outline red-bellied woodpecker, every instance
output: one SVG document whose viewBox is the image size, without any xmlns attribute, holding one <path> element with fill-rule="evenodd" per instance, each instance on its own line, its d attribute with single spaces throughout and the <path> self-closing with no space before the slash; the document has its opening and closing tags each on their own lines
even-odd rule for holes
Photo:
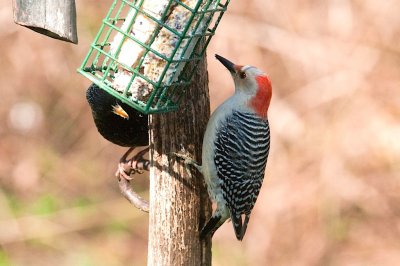
<svg viewBox="0 0 400 266">
<path fill-rule="evenodd" d="M 231 72 L 235 85 L 235 93 L 214 111 L 208 123 L 203 142 L 202 165 L 198 165 L 189 159 L 185 162 L 195 165 L 204 176 L 210 197 L 217 205 L 215 212 L 200 233 L 201 238 L 214 233 L 227 219 L 231 218 L 237 239 L 242 240 L 246 231 L 247 225 L 262 184 L 270 145 L 270 132 L 267 114 L 272 94 L 271 82 L 264 72 L 254 67 L 237 65 L 216 54 L 217 59 Z"/>
</svg>

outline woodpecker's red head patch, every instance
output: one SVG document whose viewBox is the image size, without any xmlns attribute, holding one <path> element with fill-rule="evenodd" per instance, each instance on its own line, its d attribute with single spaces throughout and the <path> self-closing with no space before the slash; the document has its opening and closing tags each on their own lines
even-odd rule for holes
<svg viewBox="0 0 400 266">
<path fill-rule="evenodd" d="M 272 95 L 272 87 L 271 82 L 267 76 L 265 75 L 259 75 L 255 77 L 258 87 L 256 95 L 250 100 L 250 105 L 260 117 L 267 118 L 267 114 L 269 107 Z"/>
</svg>

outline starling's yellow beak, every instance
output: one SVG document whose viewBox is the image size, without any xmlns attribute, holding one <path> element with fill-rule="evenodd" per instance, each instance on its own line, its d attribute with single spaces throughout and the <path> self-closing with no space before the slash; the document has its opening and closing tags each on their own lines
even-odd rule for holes
<svg viewBox="0 0 400 266">
<path fill-rule="evenodd" d="M 117 104 L 117 105 L 112 106 L 113 108 L 113 113 L 125 119 L 129 119 L 129 116 L 127 112 L 126 114 L 126 112 L 121 106 Z"/>
</svg>

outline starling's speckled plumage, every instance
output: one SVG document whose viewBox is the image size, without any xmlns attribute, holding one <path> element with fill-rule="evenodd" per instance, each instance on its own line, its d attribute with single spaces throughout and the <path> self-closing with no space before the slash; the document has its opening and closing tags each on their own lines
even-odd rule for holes
<svg viewBox="0 0 400 266">
<path fill-rule="evenodd" d="M 93 84 L 87 89 L 86 96 L 87 100 L 92 110 L 92 113 L 95 124 L 100 134 L 109 141 L 117 145 L 126 147 L 145 146 L 149 145 L 148 126 L 148 116 L 137 111 L 133 108 L 125 104 L 94 84 Z M 121 106 L 124 111 L 128 114 L 129 118 L 127 119 L 114 113 L 114 107 L 117 105 Z"/>
</svg>

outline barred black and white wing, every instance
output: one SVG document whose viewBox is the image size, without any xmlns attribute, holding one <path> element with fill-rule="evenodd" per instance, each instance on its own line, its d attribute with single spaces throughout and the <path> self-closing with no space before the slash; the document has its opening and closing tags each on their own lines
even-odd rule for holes
<svg viewBox="0 0 400 266">
<path fill-rule="evenodd" d="M 255 203 L 263 181 L 266 164 L 270 146 L 270 133 L 268 121 L 259 118 L 256 114 L 250 113 L 233 112 L 223 123 L 218 129 L 216 136 L 215 143 L 216 150 L 214 159 L 224 198 L 230 211 L 231 219 L 233 223 L 237 239 L 242 240 L 246 230 L 250 215 Z M 244 214 L 244 222 L 242 217 Z"/>
</svg>

